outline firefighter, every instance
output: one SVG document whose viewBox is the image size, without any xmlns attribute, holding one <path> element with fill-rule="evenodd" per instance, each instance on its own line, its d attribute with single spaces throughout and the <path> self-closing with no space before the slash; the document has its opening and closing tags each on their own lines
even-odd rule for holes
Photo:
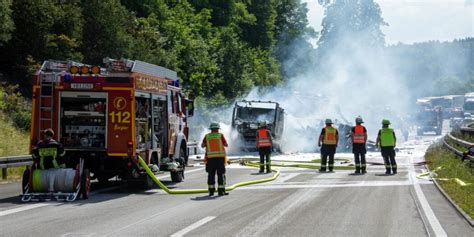
<svg viewBox="0 0 474 237">
<path fill-rule="evenodd" d="M 353 143 L 352 151 L 354 155 L 355 163 L 355 174 L 365 174 L 366 172 L 366 156 L 365 158 L 366 150 L 367 132 L 366 128 L 362 125 L 363 121 L 363 119 L 359 116 L 355 119 L 356 125 L 356 126 L 351 129 L 352 145 Z"/>
<path fill-rule="evenodd" d="M 382 127 L 379 131 L 376 141 L 376 146 L 380 145 L 381 149 L 381 153 L 383 157 L 385 165 L 386 170 L 386 174 L 391 174 L 391 170 L 393 174 L 397 174 L 397 165 L 395 159 L 395 152 L 396 138 L 394 130 L 391 128 L 389 128 L 390 122 L 388 119 L 383 119 L 382 123 Z"/>
<path fill-rule="evenodd" d="M 228 145 L 225 138 L 223 134 L 219 133 L 220 127 L 218 123 L 211 123 L 210 128 L 211 132 L 205 135 L 201 147 L 206 148 L 205 160 L 206 166 L 206 170 L 208 173 L 208 184 L 209 196 L 213 196 L 215 191 L 215 176 L 217 171 L 218 183 L 218 196 L 229 195 L 225 190 L 225 174 L 226 154 L 225 149 Z"/>
<path fill-rule="evenodd" d="M 266 159 L 266 171 L 267 173 L 271 173 L 271 163 L 270 159 L 271 157 L 272 143 L 272 139 L 270 131 L 267 129 L 267 125 L 266 121 L 261 121 L 259 125 L 259 129 L 256 133 L 256 146 L 259 152 L 260 160 L 260 169 L 259 173 L 264 173 L 265 161 Z"/>
<path fill-rule="evenodd" d="M 322 130 L 318 142 L 318 146 L 321 147 L 321 166 L 319 170 L 321 172 L 326 172 L 327 159 L 329 156 L 328 169 L 329 167 L 329 172 L 333 172 L 334 164 L 334 157 L 338 143 L 339 137 L 337 129 L 332 126 L 332 119 L 326 119 L 325 122 L 326 126 Z"/>
<path fill-rule="evenodd" d="M 44 139 L 39 142 L 33 150 L 32 154 L 35 164 L 38 169 L 63 168 L 67 167 L 66 166 L 63 158 L 65 154 L 65 151 L 61 143 L 58 142 L 53 139 L 54 131 L 50 128 L 43 131 Z"/>
</svg>

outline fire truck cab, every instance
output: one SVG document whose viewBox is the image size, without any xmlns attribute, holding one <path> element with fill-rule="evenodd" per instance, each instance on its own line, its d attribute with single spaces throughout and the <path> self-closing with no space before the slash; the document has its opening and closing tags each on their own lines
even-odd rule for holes
<svg viewBox="0 0 474 237">
<path fill-rule="evenodd" d="M 111 178 L 117 176 L 127 181 L 137 180 L 144 181 L 147 186 L 153 186 L 153 182 L 138 164 L 136 157 L 140 155 L 155 173 L 169 170 L 173 182 L 182 182 L 188 157 L 187 141 L 188 133 L 187 119 L 193 114 L 193 104 L 191 100 L 186 99 L 179 85 L 179 79 L 176 72 L 159 66 L 136 60 L 104 58 L 105 67 L 93 66 L 71 61 L 59 61 L 49 60 L 44 62 L 40 70 L 34 75 L 33 84 L 31 148 L 38 142 L 44 129 L 51 128 L 55 131 L 55 139 L 62 143 L 66 151 L 67 167 L 75 167 L 81 157 L 85 160 L 85 165 L 99 181 L 106 181 Z"/>
</svg>

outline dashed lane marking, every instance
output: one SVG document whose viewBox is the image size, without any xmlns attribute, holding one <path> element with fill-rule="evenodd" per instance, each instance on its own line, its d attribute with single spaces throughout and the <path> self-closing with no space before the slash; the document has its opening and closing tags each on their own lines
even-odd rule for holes
<svg viewBox="0 0 474 237">
<path fill-rule="evenodd" d="M 0 211 L 0 217 L 16 213 L 20 212 L 37 208 L 47 206 L 52 204 L 48 203 L 39 203 L 37 204 L 33 204 L 16 208 L 11 209 L 2 211 Z"/>
<path fill-rule="evenodd" d="M 188 233 L 195 229 L 196 229 L 205 224 L 211 221 L 215 218 L 217 218 L 214 216 L 209 216 L 200 220 L 185 228 L 171 235 L 171 237 L 179 237 L 183 236 Z"/>
</svg>

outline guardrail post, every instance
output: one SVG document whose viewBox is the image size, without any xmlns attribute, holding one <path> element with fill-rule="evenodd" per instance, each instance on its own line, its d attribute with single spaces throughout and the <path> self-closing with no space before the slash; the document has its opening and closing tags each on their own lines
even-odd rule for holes
<svg viewBox="0 0 474 237">
<path fill-rule="evenodd" d="M 7 178 L 7 173 L 8 175 L 7 171 L 7 168 L 2 168 L 2 179 L 6 180 Z"/>
</svg>

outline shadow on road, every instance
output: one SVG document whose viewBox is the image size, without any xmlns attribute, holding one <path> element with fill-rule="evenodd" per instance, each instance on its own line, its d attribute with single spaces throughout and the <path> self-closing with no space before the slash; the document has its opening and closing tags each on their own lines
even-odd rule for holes
<svg viewBox="0 0 474 237">
<path fill-rule="evenodd" d="M 217 196 L 212 196 L 207 195 L 203 196 L 200 196 L 192 198 L 189 199 L 195 201 L 200 201 L 213 200 L 219 197 Z"/>
</svg>

